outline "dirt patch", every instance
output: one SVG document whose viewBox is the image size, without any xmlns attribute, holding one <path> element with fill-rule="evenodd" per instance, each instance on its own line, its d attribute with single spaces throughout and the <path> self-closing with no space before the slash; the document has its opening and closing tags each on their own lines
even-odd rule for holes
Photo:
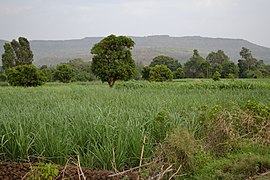
<svg viewBox="0 0 270 180">
<path fill-rule="evenodd" d="M 5 162 L 3 163 L 0 163 L 0 179 L 3 180 L 15 180 L 28 179 L 30 174 L 29 172 L 31 171 L 31 167 L 39 165 L 37 164 L 21 163 Z M 136 175 L 133 173 L 129 173 L 112 177 L 109 176 L 115 173 L 111 172 L 113 171 L 98 170 L 94 170 L 87 168 L 82 168 L 83 173 L 84 177 L 88 180 L 115 180 L 122 179 L 126 177 L 131 180 L 136 179 Z M 58 176 L 54 179 L 58 180 L 67 179 L 75 180 L 79 179 L 83 179 L 83 176 L 82 176 L 80 171 L 77 166 L 72 166 L 70 165 L 65 167 L 61 166 L 58 168 L 59 172 Z"/>
</svg>

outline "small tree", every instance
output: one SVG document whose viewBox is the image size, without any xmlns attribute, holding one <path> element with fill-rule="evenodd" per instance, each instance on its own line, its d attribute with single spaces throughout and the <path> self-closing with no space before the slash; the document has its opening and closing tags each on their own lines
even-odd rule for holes
<svg viewBox="0 0 270 180">
<path fill-rule="evenodd" d="M 162 65 L 162 64 L 167 66 L 172 72 L 177 70 L 178 68 L 182 68 L 182 67 L 181 63 L 171 57 L 162 55 L 155 57 L 152 61 L 149 66 L 152 67 L 156 66 L 157 65 Z"/>
<path fill-rule="evenodd" d="M 111 88 L 117 80 L 128 80 L 135 75 L 135 62 L 132 58 L 130 49 L 131 50 L 134 45 L 135 44 L 133 40 L 129 38 L 124 36 L 120 36 L 110 35 L 99 42 L 99 43 L 95 44 L 91 50 L 91 53 L 94 55 L 92 59 L 92 72 L 102 80 L 102 82 L 107 82 Z"/>
<path fill-rule="evenodd" d="M 215 81 L 219 81 L 221 76 L 219 72 L 218 71 L 214 71 L 216 72 L 214 73 L 212 79 Z"/>
<path fill-rule="evenodd" d="M 161 82 L 169 80 L 172 80 L 173 76 L 173 75 L 171 71 L 167 66 L 163 65 L 156 65 L 156 66 L 151 68 L 150 73 L 150 81 L 156 81 Z"/>
<path fill-rule="evenodd" d="M 6 71 L 7 73 L 8 81 L 10 85 L 15 86 L 22 86 L 26 87 L 31 86 L 39 86 L 43 84 L 46 80 L 46 78 L 44 76 L 35 66 L 31 65 L 20 65 L 22 66 L 18 66 L 11 68 L 10 68 Z"/>
<path fill-rule="evenodd" d="M 59 82 L 67 83 L 71 82 L 72 78 L 74 78 L 76 74 L 76 72 L 70 65 L 66 64 L 61 64 L 56 67 L 56 71 L 54 73 L 54 77 L 55 79 L 61 81 Z"/>
<path fill-rule="evenodd" d="M 142 74 L 142 78 L 145 80 L 149 80 L 150 76 L 150 73 L 151 67 L 147 66 L 144 66 L 141 72 Z"/>
<path fill-rule="evenodd" d="M 184 70 L 183 68 L 178 68 L 177 70 L 173 72 L 173 78 L 176 79 L 184 78 L 185 75 Z"/>
</svg>

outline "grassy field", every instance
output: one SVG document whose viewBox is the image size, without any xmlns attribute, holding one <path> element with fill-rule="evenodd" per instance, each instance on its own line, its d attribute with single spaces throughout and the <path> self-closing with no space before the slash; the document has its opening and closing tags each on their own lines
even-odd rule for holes
<svg viewBox="0 0 270 180">
<path fill-rule="evenodd" d="M 64 84 L 47 84 L 41 87 L 31 88 L 0 86 L 0 161 L 49 161 L 61 164 L 65 164 L 69 158 L 75 158 L 79 155 L 82 166 L 100 169 L 112 169 L 114 165 L 119 170 L 134 167 L 139 165 L 142 142 L 145 135 L 147 139 L 144 154 L 144 162 L 150 161 L 158 142 L 163 139 L 159 135 L 163 132 L 162 127 L 156 127 L 156 120 L 160 114 L 168 120 L 170 125 L 168 132 L 175 127 L 180 126 L 186 128 L 194 137 L 201 127 L 200 118 L 203 113 L 217 106 L 230 111 L 237 107 L 241 108 L 250 100 L 266 105 L 270 105 L 270 80 L 266 79 L 258 80 L 224 80 L 217 82 L 210 80 L 198 80 L 187 79 L 171 82 L 161 83 L 137 82 L 133 81 L 127 82 L 118 82 L 114 88 L 110 88 L 106 85 L 97 82 Z M 156 132 L 160 130 L 160 134 Z"/>
</svg>

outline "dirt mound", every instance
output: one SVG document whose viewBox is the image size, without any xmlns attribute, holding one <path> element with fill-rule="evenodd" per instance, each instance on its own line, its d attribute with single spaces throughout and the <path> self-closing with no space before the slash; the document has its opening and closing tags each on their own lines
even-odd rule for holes
<svg viewBox="0 0 270 180">
<path fill-rule="evenodd" d="M 99 170 L 93 170 L 86 168 L 81 168 L 83 173 L 83 175 L 79 169 L 77 166 L 72 166 L 68 165 L 70 166 L 61 166 L 58 168 L 59 172 L 57 177 L 55 178 L 56 180 L 69 179 L 75 180 L 79 179 L 83 179 L 83 176 L 87 179 L 88 180 L 115 180 L 122 179 L 126 177 L 131 180 L 136 179 L 136 175 L 132 173 L 125 174 L 111 177 L 109 175 L 115 174 L 111 171 Z M 28 179 L 30 175 L 31 169 L 33 169 L 33 167 L 38 165 L 39 164 L 19 163 L 14 163 L 7 162 L 3 163 L 0 163 L 0 179 L 3 180 L 15 180 Z"/>
</svg>

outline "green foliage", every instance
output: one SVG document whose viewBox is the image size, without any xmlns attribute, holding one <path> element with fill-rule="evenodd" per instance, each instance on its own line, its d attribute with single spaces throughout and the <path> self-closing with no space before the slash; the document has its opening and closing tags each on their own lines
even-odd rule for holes
<svg viewBox="0 0 270 180">
<path fill-rule="evenodd" d="M 194 52 L 193 56 L 191 57 L 189 61 L 187 61 L 184 65 L 185 73 L 186 77 L 191 78 L 208 78 L 210 70 L 210 63 L 206 60 L 200 56 L 198 50 L 195 49 Z"/>
<path fill-rule="evenodd" d="M 207 60 L 212 64 L 221 64 L 225 61 L 229 61 L 229 57 L 223 52 L 225 51 L 219 50 L 217 52 L 213 52 L 209 53 L 210 54 L 206 57 L 206 61 Z"/>
<path fill-rule="evenodd" d="M 224 158 L 218 159 L 209 158 L 209 162 L 208 162 L 197 171 L 195 177 L 197 179 L 244 179 L 248 179 L 252 177 L 253 176 L 261 174 L 270 169 L 270 164 L 269 155 L 265 154 L 259 155 L 249 152 L 250 153 L 241 154 L 241 153 Z"/>
<path fill-rule="evenodd" d="M 169 115 L 166 111 L 162 111 L 160 112 L 159 112 L 152 122 L 151 136 L 153 137 L 154 141 L 154 142 L 159 143 L 163 141 L 166 137 L 167 133 L 171 128 L 172 127 L 171 124 L 170 120 Z"/>
<path fill-rule="evenodd" d="M 150 78 L 150 73 L 151 67 L 147 66 L 144 66 L 141 72 L 142 74 L 142 79 L 147 80 L 151 79 Z"/>
<path fill-rule="evenodd" d="M 173 76 L 173 75 L 171 71 L 167 66 L 163 65 L 157 65 L 154 67 L 152 67 L 149 73 L 150 78 L 149 76 L 150 81 L 157 81 L 159 82 L 168 81 L 172 80 Z"/>
<path fill-rule="evenodd" d="M 15 61 L 16 57 L 13 49 L 10 43 L 5 43 L 3 47 L 4 47 L 4 53 L 2 55 L 2 61 L 3 69 L 5 70 L 7 69 L 15 66 Z"/>
<path fill-rule="evenodd" d="M 46 80 L 46 78 L 44 76 L 35 66 L 31 65 L 21 65 L 23 66 L 18 66 L 11 68 L 10 67 L 7 71 L 8 83 L 13 86 L 22 86 L 26 87 L 31 86 L 39 86 L 43 84 Z"/>
<path fill-rule="evenodd" d="M 153 67 L 157 65 L 164 65 L 168 67 L 172 72 L 177 70 L 178 68 L 182 68 L 182 65 L 176 60 L 170 57 L 161 55 L 162 56 L 158 56 L 153 59 L 149 66 L 152 67 Z"/>
<path fill-rule="evenodd" d="M 0 73 L 0 82 L 6 82 L 7 80 L 7 76 L 4 74 Z"/>
<path fill-rule="evenodd" d="M 50 163 L 48 164 L 40 163 L 39 165 L 35 166 L 32 167 L 29 178 L 31 180 L 53 180 L 59 173 L 58 166 L 54 165 Z"/>
<path fill-rule="evenodd" d="M 66 83 L 70 83 L 73 77 L 74 79 L 76 72 L 70 65 L 66 64 L 61 64 L 56 67 L 56 70 L 53 75 L 55 79 L 60 81 L 61 82 Z"/>
<path fill-rule="evenodd" d="M 128 80 L 135 75 L 135 62 L 132 58 L 131 51 L 135 44 L 133 40 L 129 38 L 124 36 L 120 36 L 110 35 L 99 42 L 99 43 L 95 44 L 91 50 L 92 55 L 93 53 L 92 64 L 92 69 L 93 73 L 97 76 L 104 82 L 108 82 L 109 86 L 112 87 L 117 80 Z"/>
<path fill-rule="evenodd" d="M 213 74 L 212 79 L 215 81 L 219 81 L 221 76 L 219 72 L 217 71 Z"/>
<path fill-rule="evenodd" d="M 254 101 L 248 100 L 244 107 L 244 109 L 248 110 L 254 113 L 256 113 L 254 114 L 263 118 L 267 118 L 266 119 L 270 118 L 270 107 L 266 105 L 260 104 Z"/>
<path fill-rule="evenodd" d="M 173 72 L 173 78 L 176 79 L 180 79 L 185 77 L 184 69 L 182 68 L 178 68 L 177 70 Z"/>
<path fill-rule="evenodd" d="M 161 147 L 157 147 L 156 150 L 154 157 L 155 160 L 160 160 L 156 162 L 158 163 L 153 164 L 150 170 L 150 173 L 153 177 L 163 169 L 165 169 L 172 165 L 172 169 L 173 171 L 168 174 L 163 178 L 168 179 L 169 179 L 170 176 L 175 173 L 178 175 L 182 175 L 186 176 L 189 175 L 194 172 L 195 168 L 195 163 L 194 159 L 196 150 L 195 139 L 188 131 L 181 127 L 178 127 L 173 129 L 165 140 L 161 145 Z"/>
<path fill-rule="evenodd" d="M 44 68 L 40 68 L 40 70 L 44 75 L 46 79 L 46 82 L 53 82 L 54 80 L 54 75 L 53 77 L 55 70 L 55 68 L 49 67 L 50 68 L 46 67 L 42 67 Z"/>
<path fill-rule="evenodd" d="M 20 65 L 28 65 L 32 64 L 33 58 L 33 54 L 30 48 L 30 44 L 28 40 L 27 39 L 23 37 L 19 37 L 18 41 L 14 40 L 13 39 L 11 43 L 5 43 L 4 48 L 4 52 L 2 56 L 2 61 L 3 67 L 6 71 L 9 68 Z"/>
<path fill-rule="evenodd" d="M 230 73 L 228 74 L 228 78 L 234 80 L 235 78 L 234 74 Z"/>
<path fill-rule="evenodd" d="M 262 60 L 258 61 L 257 59 L 253 57 L 251 51 L 245 47 L 244 46 L 240 52 L 240 54 L 242 58 L 239 60 L 238 61 L 239 73 L 239 77 L 244 78 L 258 78 L 265 77 L 269 76 L 269 65 L 264 64 L 264 63 Z"/>
<path fill-rule="evenodd" d="M 86 62 L 81 59 L 75 59 L 70 61 L 68 61 L 70 62 L 66 64 L 68 64 L 73 68 L 76 70 L 76 74 L 75 79 L 77 81 L 81 81 L 85 82 L 88 81 L 92 81 L 96 79 L 94 74 L 93 73 L 91 69 L 91 62 Z"/>
</svg>

